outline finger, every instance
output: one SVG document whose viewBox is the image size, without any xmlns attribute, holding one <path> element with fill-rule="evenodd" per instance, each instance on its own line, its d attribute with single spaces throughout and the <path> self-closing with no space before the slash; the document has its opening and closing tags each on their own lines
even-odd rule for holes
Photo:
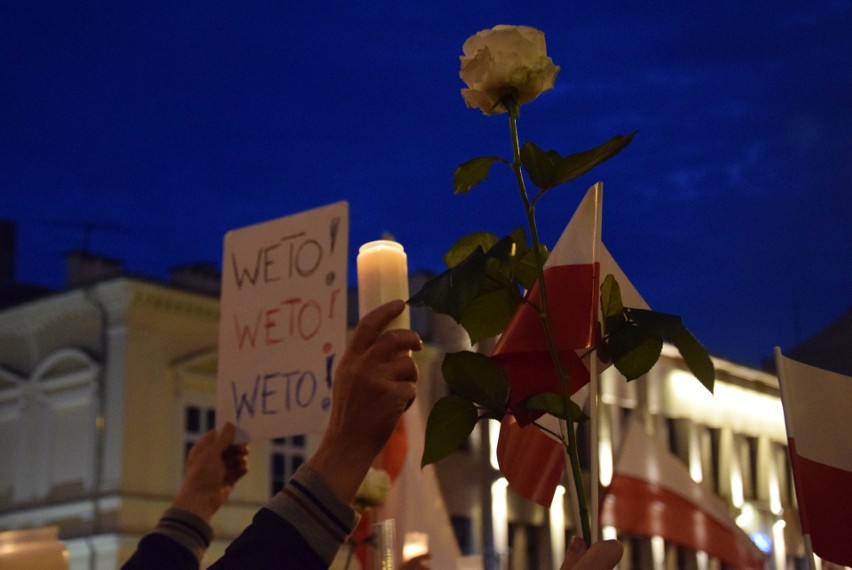
<svg viewBox="0 0 852 570">
<path fill-rule="evenodd" d="M 216 434 L 215 430 L 210 430 L 198 439 L 193 445 L 189 452 L 188 457 L 199 453 L 207 449 L 215 446 L 215 442 Z"/>
<path fill-rule="evenodd" d="M 422 350 L 423 345 L 422 341 L 417 333 L 413 331 L 404 329 L 395 329 L 383 332 L 367 350 L 370 358 L 379 361 L 388 360 L 401 354 L 407 354 L 411 351 L 418 351 Z"/>
<path fill-rule="evenodd" d="M 226 422 L 216 433 L 216 438 L 214 447 L 217 452 L 222 453 L 230 446 L 234 443 L 235 433 L 236 435 L 236 429 L 234 424 L 230 422 Z"/>
<path fill-rule="evenodd" d="M 589 549 L 583 559 L 582 564 L 578 570 L 603 568 L 608 569 L 614 568 L 619 562 L 623 554 L 623 545 L 616 540 L 608 540 L 594 543 Z"/>
<path fill-rule="evenodd" d="M 572 536 L 569 542 L 564 560 L 560 570 L 572 570 L 576 565 L 586 550 L 584 541 L 579 536 Z"/>
<path fill-rule="evenodd" d="M 560 570 L 606 570 L 613 569 L 619 562 L 623 554 L 623 547 L 621 543 L 616 540 L 608 540 L 595 543 L 587 551 L 580 538 L 579 555 L 572 538 L 572 544 L 570 544 L 563 564 Z"/>
<path fill-rule="evenodd" d="M 394 300 L 380 306 L 363 316 L 361 318 L 356 326 L 351 339 L 349 347 L 352 352 L 360 354 L 365 352 L 376 340 L 388 324 L 396 317 L 402 313 L 405 307 L 404 301 L 400 300 Z"/>
<path fill-rule="evenodd" d="M 222 456 L 226 461 L 230 460 L 237 461 L 246 461 L 248 456 L 248 446 L 245 444 L 232 444 L 223 451 Z"/>
<path fill-rule="evenodd" d="M 400 382 L 409 382 L 413 384 L 417 382 L 419 374 L 419 369 L 415 361 L 409 357 L 399 357 L 383 365 L 384 370 L 392 380 Z"/>
</svg>

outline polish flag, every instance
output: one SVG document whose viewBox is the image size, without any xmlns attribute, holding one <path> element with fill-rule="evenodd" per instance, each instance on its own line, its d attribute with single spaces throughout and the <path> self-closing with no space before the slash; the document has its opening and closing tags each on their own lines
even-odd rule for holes
<svg viewBox="0 0 852 570">
<path fill-rule="evenodd" d="M 776 347 L 775 356 L 786 423 L 790 455 L 803 533 L 809 535 L 813 552 L 823 559 L 843 566 L 852 566 L 852 432 L 849 428 L 849 415 L 852 402 L 852 378 L 795 361 L 783 356 L 780 349 Z"/>
<path fill-rule="evenodd" d="M 647 304 L 627 278 L 601 240 L 601 225 L 603 185 L 599 181 L 588 190 L 549 256 L 544 269 L 544 279 L 548 290 L 549 315 L 561 361 L 570 375 L 569 393 L 575 394 L 589 382 L 589 351 L 598 335 L 600 317 L 599 292 L 601 279 L 610 273 L 618 280 L 624 305 L 633 308 L 648 308 Z M 536 308 L 540 301 L 539 287 L 535 284 L 526 296 L 529 302 L 520 306 L 493 350 L 492 357 L 502 365 L 510 386 L 509 407 L 515 417 L 506 417 L 501 426 L 497 455 L 501 472 L 516 491 L 529 500 L 549 507 L 563 469 L 564 455 L 561 443 L 548 437 L 534 437 L 534 430 L 524 428 L 533 418 L 518 409 L 518 404 L 529 396 L 545 392 L 561 392 Z M 536 469 L 526 460 L 533 451 L 537 454 Z M 600 363 L 597 370 L 602 371 L 608 365 Z"/>
<path fill-rule="evenodd" d="M 680 459 L 647 434 L 639 421 L 630 419 L 614 468 L 612 481 L 605 493 L 601 514 L 601 525 L 615 527 L 619 533 L 641 536 L 661 536 L 667 541 L 707 554 L 737 568 L 763 569 L 764 555 L 736 524 L 723 501 L 691 478 L 687 468 Z"/>
</svg>

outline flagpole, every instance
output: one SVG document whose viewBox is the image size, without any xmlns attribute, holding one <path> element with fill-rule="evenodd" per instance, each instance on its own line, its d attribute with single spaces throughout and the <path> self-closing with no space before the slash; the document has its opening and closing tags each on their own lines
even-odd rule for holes
<svg viewBox="0 0 852 570">
<path fill-rule="evenodd" d="M 810 570 L 817 570 L 817 568 L 811 540 L 810 534 L 803 534 L 803 540 L 805 548 L 806 554 L 807 559 Z"/>
<path fill-rule="evenodd" d="M 589 360 L 590 408 L 590 497 L 591 502 L 590 509 L 591 543 L 598 542 L 600 533 L 599 522 L 599 486 L 600 479 L 599 470 L 599 378 L 597 372 L 597 354 L 592 353 Z"/>
</svg>

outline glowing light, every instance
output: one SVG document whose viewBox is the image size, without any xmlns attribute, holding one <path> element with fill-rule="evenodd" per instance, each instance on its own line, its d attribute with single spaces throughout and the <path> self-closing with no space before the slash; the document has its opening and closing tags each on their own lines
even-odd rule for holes
<svg viewBox="0 0 852 570">
<path fill-rule="evenodd" d="M 665 567 L 665 541 L 663 537 L 659 536 L 653 536 L 651 539 L 651 548 L 653 565 L 655 569 L 657 568 L 661 569 Z"/>
<path fill-rule="evenodd" d="M 615 527 L 611 526 L 603 526 L 601 530 L 601 535 L 603 540 L 613 540 L 617 539 L 617 532 Z"/>
<path fill-rule="evenodd" d="M 703 478 L 703 474 L 700 451 L 697 448 L 697 446 L 691 446 L 689 457 L 689 470 L 691 478 L 697 483 L 701 483 Z"/>
<path fill-rule="evenodd" d="M 776 568 L 782 568 L 786 567 L 786 544 L 784 536 L 784 529 L 787 523 L 782 519 L 778 519 L 773 525 L 772 530 L 774 545 L 774 551 Z"/>
<path fill-rule="evenodd" d="M 744 506 L 744 496 L 743 481 L 740 466 L 738 460 L 732 465 L 731 474 L 731 501 L 734 507 L 739 508 Z"/>
<path fill-rule="evenodd" d="M 703 551 L 696 551 L 696 564 L 698 570 L 708 570 L 709 566 L 709 556 L 707 552 Z"/>
<path fill-rule="evenodd" d="M 773 468 L 769 475 L 769 496 L 770 510 L 773 514 L 778 515 L 782 514 L 783 510 L 780 493 L 779 483 L 777 473 Z"/>
<path fill-rule="evenodd" d="M 496 421 L 487 421 L 488 428 L 490 452 L 489 454 L 490 464 L 492 468 L 499 471 L 499 465 L 497 457 L 497 445 L 499 437 L 500 427 L 500 423 Z"/>
<path fill-rule="evenodd" d="M 741 528 L 745 530 L 749 530 L 754 527 L 756 519 L 754 509 L 751 504 L 748 503 L 741 505 L 741 511 L 735 520 L 736 524 Z"/>
<path fill-rule="evenodd" d="M 565 527 L 564 504 L 564 497 L 566 490 L 564 486 L 558 485 L 555 491 L 553 501 L 549 510 L 550 518 L 550 530 L 552 563 L 554 568 L 559 568 L 564 557 L 565 551 Z"/>
<path fill-rule="evenodd" d="M 494 536 L 494 548 L 496 553 L 503 554 L 508 552 L 508 515 L 507 492 L 508 482 L 505 478 L 501 478 L 493 482 L 491 487 L 493 538 Z"/>
<path fill-rule="evenodd" d="M 751 533 L 750 537 L 752 541 L 763 553 L 768 554 L 772 549 L 772 541 L 766 533 L 759 531 Z"/>
<path fill-rule="evenodd" d="M 607 436 L 600 439 L 599 450 L 599 478 L 602 486 L 607 487 L 611 482 L 613 474 L 613 453 L 611 440 Z"/>
<path fill-rule="evenodd" d="M 429 549 L 428 545 L 429 541 L 429 537 L 428 534 L 421 532 L 406 532 L 402 555 L 404 563 L 418 556 L 428 553 Z"/>
</svg>

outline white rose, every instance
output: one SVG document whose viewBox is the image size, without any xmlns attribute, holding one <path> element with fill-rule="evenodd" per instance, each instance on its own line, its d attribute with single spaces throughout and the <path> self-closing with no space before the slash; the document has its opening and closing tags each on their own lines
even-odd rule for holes
<svg viewBox="0 0 852 570">
<path fill-rule="evenodd" d="M 366 508 L 380 506 L 384 503 L 391 487 L 391 480 L 387 472 L 382 469 L 376 469 L 371 467 L 361 484 L 357 492 L 354 500 L 355 504 L 362 508 Z"/>
<path fill-rule="evenodd" d="M 460 77 L 469 87 L 460 91 L 468 107 L 480 109 L 486 115 L 506 112 L 507 108 L 502 101 L 507 96 L 511 96 L 520 104 L 530 102 L 543 92 L 552 88 L 559 69 L 546 54 L 544 33 L 532 27 L 500 25 L 479 32 L 465 41 L 461 58 Z"/>
</svg>

